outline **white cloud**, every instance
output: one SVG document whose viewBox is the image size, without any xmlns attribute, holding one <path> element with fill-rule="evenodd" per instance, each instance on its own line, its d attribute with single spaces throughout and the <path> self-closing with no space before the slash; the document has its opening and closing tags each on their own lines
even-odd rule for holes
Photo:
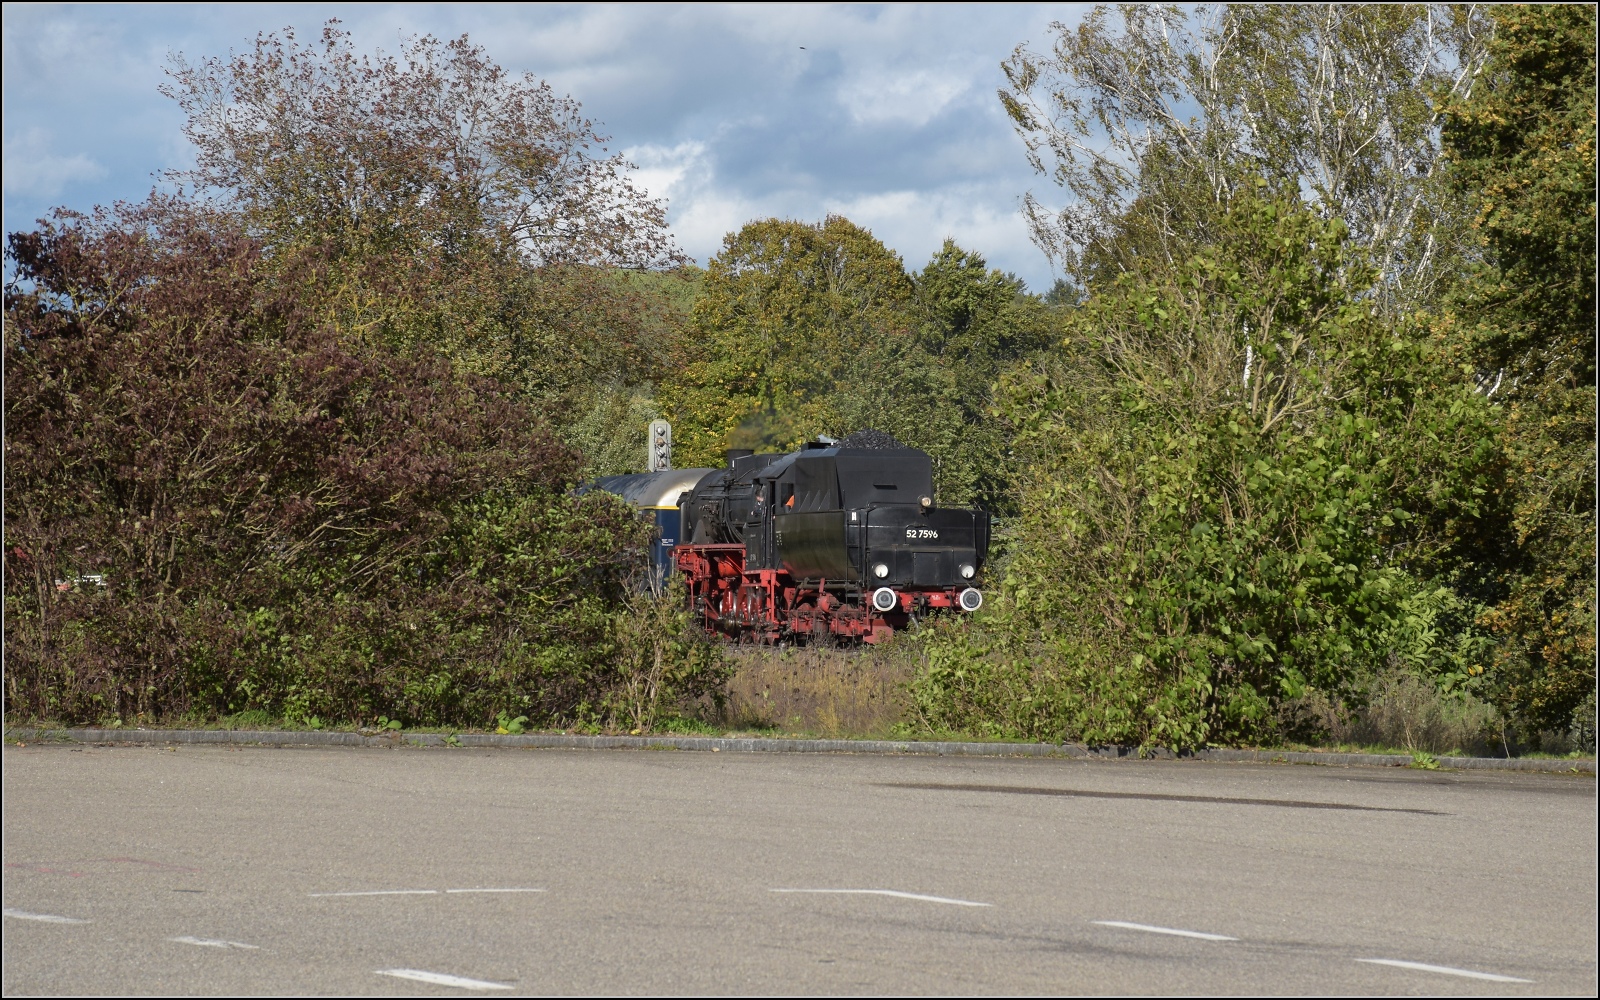
<svg viewBox="0 0 1600 1000">
<path fill-rule="evenodd" d="M 955 74 L 919 70 L 895 74 L 878 71 L 853 77 L 839 87 L 838 100 L 856 122 L 865 124 L 884 123 L 902 123 L 917 127 L 926 125 L 969 88 L 969 81 Z"/>
<path fill-rule="evenodd" d="M 472 5 L 335 3 L 327 5 L 7 5 L 4 21 L 5 216 L 11 226 L 63 202 L 79 208 L 145 196 L 162 170 L 192 162 L 177 108 L 156 91 L 169 50 L 195 57 L 248 49 L 257 33 L 295 24 L 301 41 L 313 40 L 326 17 L 341 17 L 361 48 L 398 51 L 403 37 L 426 32 L 446 39 L 466 33 L 508 71 L 533 73 L 573 96 L 639 167 L 638 182 L 669 202 L 669 222 L 686 252 L 703 261 L 718 252 L 724 235 L 751 220 L 775 216 L 815 221 L 835 210 L 868 227 L 918 268 L 948 235 L 1036 284 L 1050 281 L 1048 262 L 1030 243 L 1016 206 L 1023 191 L 1049 183 L 1033 176 L 993 90 L 1003 82 L 998 65 L 1019 41 L 1041 42 L 1051 20 L 1075 21 L 1083 10 L 1069 5 Z"/>
<path fill-rule="evenodd" d="M 53 198 L 74 182 L 98 180 L 106 176 L 107 170 L 84 153 L 61 155 L 51 151 L 51 137 L 43 128 L 31 127 L 3 139 L 3 189 L 5 194 Z"/>
<path fill-rule="evenodd" d="M 1015 205 L 993 190 L 964 185 L 935 190 L 906 190 L 876 193 L 827 203 L 826 211 L 846 216 L 902 255 L 908 270 L 921 269 L 948 237 L 955 240 L 962 248 L 986 256 L 991 267 L 1017 271 L 1020 262 L 1013 249 L 1028 244 L 1027 228 Z M 1031 285 L 1041 282 L 1045 273 L 1029 259 L 1028 277 Z"/>
<path fill-rule="evenodd" d="M 800 187 L 764 191 L 754 197 L 740 193 L 717 176 L 714 143 L 693 139 L 673 145 L 640 145 L 623 152 L 638 168 L 634 178 L 653 195 L 669 201 L 669 225 L 683 248 L 703 265 L 720 250 L 724 237 L 754 219 L 773 217 L 818 221 L 830 214 L 841 214 L 867 229 L 902 256 L 908 269 L 920 269 L 949 237 L 968 250 L 985 254 L 991 266 L 1023 272 L 1035 284 L 1048 280 L 1029 245 L 1026 225 L 1016 209 L 1015 196 L 994 186 L 961 184 L 933 189 L 904 189 L 830 198 Z"/>
<path fill-rule="evenodd" d="M 669 204 L 669 225 L 681 247 L 702 264 L 719 251 L 725 235 L 761 213 L 757 205 L 717 185 L 714 162 L 706 141 L 690 140 L 672 146 L 642 145 L 624 150 L 624 156 L 638 167 L 633 177 L 653 196 L 667 199 Z"/>
</svg>

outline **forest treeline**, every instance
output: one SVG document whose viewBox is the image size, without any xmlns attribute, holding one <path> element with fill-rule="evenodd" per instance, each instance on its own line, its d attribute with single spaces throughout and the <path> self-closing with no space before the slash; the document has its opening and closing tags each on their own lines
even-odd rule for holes
<svg viewBox="0 0 1600 1000">
<path fill-rule="evenodd" d="M 253 708 L 286 718 L 475 725 L 511 720 L 648 727 L 659 707 L 714 694 L 728 668 L 679 611 L 632 587 L 645 539 L 626 509 L 573 484 L 642 466 L 644 422 L 671 419 L 679 465 L 718 464 L 727 447 L 775 449 L 872 426 L 932 454 L 940 502 L 983 505 L 1002 525 L 984 613 L 919 631 L 911 726 L 930 731 L 1174 746 L 1324 739 L 1399 681 L 1461 706 L 1504 746 L 1594 726 L 1594 12 L 1581 6 L 1105 6 L 1008 57 L 999 98 L 1044 186 L 1022 202 L 1036 242 L 1062 275 L 1051 290 L 1031 289 L 955 241 L 910 264 L 849 219 L 749 221 L 703 269 L 687 262 L 667 232 L 665 205 L 642 192 L 579 105 L 534 78 L 507 74 L 467 40 L 414 39 L 397 57 L 361 54 L 335 22 L 311 43 L 284 31 L 229 59 L 174 60 L 165 92 L 183 109 L 196 163 L 143 203 L 55 215 L 7 238 L 13 277 L 6 290 L 6 682 L 11 711 L 66 721 L 223 715 Z"/>
</svg>

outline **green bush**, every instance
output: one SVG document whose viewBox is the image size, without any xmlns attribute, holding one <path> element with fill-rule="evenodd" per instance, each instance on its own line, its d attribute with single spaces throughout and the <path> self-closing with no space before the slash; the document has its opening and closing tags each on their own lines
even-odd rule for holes
<svg viewBox="0 0 1600 1000">
<path fill-rule="evenodd" d="M 936 631 L 928 640 L 929 665 L 914 682 L 918 706 L 931 727 L 1177 747 L 1268 739 L 1277 734 L 1277 704 L 1313 688 L 1359 702 L 1365 685 L 1397 650 L 1446 674 L 1472 669 L 1473 638 L 1431 633 L 1418 601 L 1456 608 L 1462 600 L 1431 575 L 1481 501 L 1493 451 L 1487 406 L 1437 362 L 1427 329 L 1380 327 L 1364 294 L 1373 277 L 1344 246 L 1342 225 L 1319 219 L 1289 199 L 1239 197 L 1223 220 L 1226 238 L 1171 272 L 1125 276 L 1077 309 L 1060 359 L 1008 380 L 1002 402 L 1024 459 L 1018 541 L 996 610 L 986 618 Z"/>
<path fill-rule="evenodd" d="M 230 715 L 251 710 L 294 720 L 397 718 L 408 724 L 490 725 L 504 711 L 548 721 L 599 719 L 620 679 L 610 654 L 617 617 L 648 540 L 632 509 L 605 494 L 571 495 L 578 459 L 498 383 L 462 372 L 425 350 L 369 343 L 323 321 L 262 265 L 262 246 L 227 219 L 154 203 L 89 219 L 71 216 L 11 241 L 20 279 L 6 298 L 6 679 L 9 710 L 19 716 L 78 722 Z"/>
<path fill-rule="evenodd" d="M 692 614 L 681 579 L 674 579 L 669 586 L 658 589 L 639 587 L 628 592 L 614 616 L 612 662 L 615 666 L 616 680 L 605 703 L 608 719 L 637 732 L 649 732 L 668 714 L 676 715 L 708 695 L 714 700 L 713 714 L 720 714 L 724 687 L 733 670 L 720 644 L 713 640 Z"/>
</svg>

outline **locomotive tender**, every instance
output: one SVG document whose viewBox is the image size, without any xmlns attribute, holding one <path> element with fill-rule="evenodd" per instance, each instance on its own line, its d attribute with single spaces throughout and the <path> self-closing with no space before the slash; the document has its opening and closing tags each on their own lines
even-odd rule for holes
<svg viewBox="0 0 1600 1000">
<path fill-rule="evenodd" d="M 595 484 L 650 509 L 660 525 L 659 558 L 670 555 L 671 565 L 683 574 L 694 609 L 706 627 L 744 641 L 772 643 L 785 639 L 832 637 L 878 643 L 909 623 L 913 615 L 941 609 L 975 612 L 983 602 L 977 585 L 989 545 L 990 517 L 982 510 L 938 507 L 933 498 L 931 457 L 877 432 L 863 431 L 842 441 L 818 440 L 786 455 L 730 452 L 728 468 L 607 477 Z M 693 486 L 679 494 L 677 518 L 669 517 L 668 495 L 693 477 Z"/>
</svg>

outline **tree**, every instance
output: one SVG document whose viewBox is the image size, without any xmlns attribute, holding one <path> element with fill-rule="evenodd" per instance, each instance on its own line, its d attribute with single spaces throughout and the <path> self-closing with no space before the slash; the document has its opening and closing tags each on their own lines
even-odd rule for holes
<svg viewBox="0 0 1600 1000">
<path fill-rule="evenodd" d="M 1594 691 L 1595 429 L 1595 13 L 1585 6 L 1535 5 L 1498 7 L 1490 14 L 1496 27 L 1481 80 L 1471 93 L 1446 105 L 1444 139 L 1455 193 L 1475 212 L 1474 227 L 1482 242 L 1482 265 L 1452 298 L 1475 332 L 1471 361 L 1482 389 L 1497 402 L 1503 415 L 1512 552 L 1504 567 L 1506 592 L 1485 619 L 1505 642 L 1497 671 L 1501 704 L 1530 729 L 1567 729 L 1574 708 Z"/>
<path fill-rule="evenodd" d="M 621 278 L 618 272 L 676 268 L 684 262 L 665 227 L 665 205 L 634 185 L 628 165 L 570 97 L 558 97 L 544 81 L 505 72 L 464 36 L 444 44 L 428 35 L 406 41 L 398 55 L 357 53 L 349 33 L 330 20 L 317 44 L 299 44 L 293 30 L 258 36 L 252 49 L 226 58 L 174 59 L 164 91 L 184 113 L 197 164 L 168 175 L 233 214 L 267 249 L 264 265 L 288 279 L 316 275 L 296 295 L 349 337 L 445 354 L 460 371 L 492 377 L 513 386 L 571 442 L 584 444 L 602 464 L 612 463 L 644 414 L 652 380 L 669 365 L 683 317 L 658 287 Z M 634 417 L 618 424 L 618 408 Z"/>
<path fill-rule="evenodd" d="M 615 678 L 606 648 L 623 583 L 644 542 L 638 522 L 624 505 L 569 494 L 577 459 L 536 415 L 493 380 L 457 370 L 438 353 L 353 340 L 296 296 L 316 275 L 281 281 L 264 245 L 232 216 L 159 200 L 84 217 L 65 212 L 37 231 L 9 238 L 17 275 L 5 298 L 6 510 L 6 680 L 10 708 L 36 718 L 83 721 L 225 714 L 250 709 L 293 718 L 395 718 L 435 724 L 478 724 L 509 708 L 549 719 L 596 712 Z"/>
<path fill-rule="evenodd" d="M 920 272 L 912 275 L 914 335 L 908 339 L 884 339 L 862 354 L 857 375 L 835 387 L 833 405 L 839 427 L 875 427 L 933 455 L 939 497 L 948 504 L 973 504 L 1008 517 L 1016 508 L 1013 454 L 1004 427 L 993 415 L 994 385 L 1007 370 L 1058 344 L 1062 324 L 1056 312 L 1028 292 L 1019 278 L 989 268 L 984 257 L 947 240 Z"/>
<path fill-rule="evenodd" d="M 720 253 L 710 262 L 683 346 L 684 366 L 661 390 L 662 411 L 674 422 L 676 447 L 686 463 L 720 464 L 723 450 L 730 447 L 791 448 L 821 432 L 838 431 L 829 402 L 836 386 L 857 376 L 860 358 L 885 344 L 911 339 L 913 286 L 899 258 L 869 233 L 837 215 L 816 224 L 774 219 L 751 222 L 727 237 Z"/>
<path fill-rule="evenodd" d="M 709 268 L 685 346 L 688 357 L 680 375 L 663 385 L 661 401 L 688 462 L 719 464 L 724 448 L 788 449 L 821 433 L 840 437 L 869 426 L 931 453 L 939 500 L 1008 514 L 1015 506 L 1007 441 L 992 414 L 992 389 L 1001 372 L 1057 342 L 1058 312 L 1027 292 L 1019 279 L 989 268 L 984 258 L 947 241 L 920 273 L 907 274 L 900 259 L 867 232 L 838 216 L 817 225 L 775 220 L 751 223 L 729 238 Z"/>
<path fill-rule="evenodd" d="M 1237 192 L 1215 224 L 1217 240 L 1174 268 L 1125 273 L 1070 313 L 1065 351 L 1008 374 L 998 400 L 1021 465 L 1019 537 L 993 616 L 950 627 L 929 639 L 930 664 L 913 685 L 921 711 L 931 726 L 1060 739 L 1187 746 L 1275 738 L 1281 706 L 1313 689 L 1356 703 L 1377 671 L 1402 660 L 1456 685 L 1476 676 L 1472 637 L 1408 624 L 1420 614 L 1454 613 L 1464 602 L 1435 577 L 1463 522 L 1475 519 L 1494 466 L 1488 403 L 1427 356 L 1434 347 L 1424 332 L 1379 323 L 1367 298 L 1375 272 L 1350 245 L 1341 222 L 1322 219 L 1264 183 L 1253 192 Z"/>
<path fill-rule="evenodd" d="M 369 246 L 434 247 L 447 254 L 478 238 L 514 248 L 532 262 L 650 267 L 679 260 L 664 226 L 665 206 L 633 185 L 621 155 L 605 155 L 604 138 L 572 98 L 558 98 L 546 82 L 507 74 L 464 36 L 444 44 L 430 35 L 408 40 L 397 57 L 358 55 L 348 33 L 333 19 L 324 26 L 319 45 L 299 45 L 293 29 L 258 36 L 252 50 L 226 58 L 174 59 L 164 91 L 186 115 L 185 134 L 196 148 L 196 165 L 168 176 L 227 198 L 270 243 L 333 242 L 349 253 Z"/>
<path fill-rule="evenodd" d="M 1023 203 L 1037 243 L 1081 282 L 1143 266 L 1171 266 L 1215 239 L 1215 220 L 1237 192 L 1260 176 L 1295 187 L 1326 216 L 1343 219 L 1355 243 L 1369 251 L 1384 277 L 1381 300 L 1395 308 L 1429 299 L 1442 259 L 1456 252 L 1462 220 L 1437 188 L 1439 95 L 1467 93 L 1480 63 L 1487 25 L 1478 8 L 1460 5 L 1222 5 L 1187 8 L 1171 5 L 1097 6 L 1075 30 L 1055 22 L 1053 48 L 1043 54 L 1021 45 L 1003 65 L 1009 83 L 998 95 L 1024 141 L 1033 167 L 1068 191 L 1069 204 L 1053 210 L 1030 192 Z"/>
</svg>

